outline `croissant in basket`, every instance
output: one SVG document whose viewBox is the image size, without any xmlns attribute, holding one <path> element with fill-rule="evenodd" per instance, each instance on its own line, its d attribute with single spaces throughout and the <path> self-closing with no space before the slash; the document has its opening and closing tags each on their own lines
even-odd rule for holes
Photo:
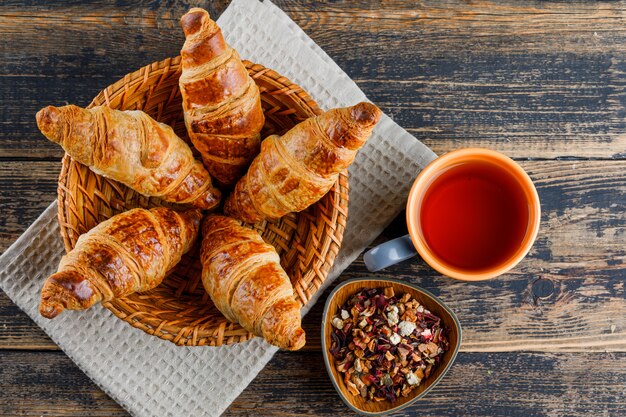
<svg viewBox="0 0 626 417">
<path fill-rule="evenodd" d="M 240 179 L 225 204 L 225 214 L 253 224 L 263 219 L 277 219 L 289 213 L 302 211 L 322 198 L 337 180 L 339 173 L 346 169 L 353 161 L 358 150 L 362 147 L 381 117 L 381 111 L 372 103 L 363 102 L 351 107 L 333 109 L 316 117 L 310 118 L 298 124 L 282 136 L 273 135 L 263 140 L 260 154 L 255 158 L 244 177 Z"/>
<path fill-rule="evenodd" d="M 188 203 L 203 209 L 211 209 L 218 205 L 221 197 L 220 191 L 213 187 L 210 175 L 200 162 L 195 160 L 189 146 L 175 134 L 171 127 L 156 121 L 142 111 L 121 111 L 102 106 L 85 109 L 72 105 L 60 107 L 48 106 L 38 112 L 36 118 L 39 129 L 51 141 L 59 144 L 72 158 L 87 166 L 96 173 L 120 182 L 144 195 L 158 197 L 170 202 L 179 203 Z"/>
<path fill-rule="evenodd" d="M 204 9 L 193 8 L 180 19 L 187 40 L 181 51 L 182 73 L 179 82 L 183 103 L 185 123 L 191 140 L 202 156 L 205 165 L 213 177 L 223 185 L 232 185 L 243 175 L 251 160 L 258 154 L 260 143 L 260 132 L 264 124 L 264 117 L 261 105 L 259 89 L 248 73 L 237 52 L 226 43 L 218 26 Z"/>
<path fill-rule="evenodd" d="M 44 284 L 41 295 L 40 314 L 47 318 L 54 318 L 65 309 L 79 310 L 86 309 L 101 301 L 107 301 L 134 293 L 149 290 L 159 285 L 168 273 L 180 260 L 183 254 L 190 249 L 197 237 L 201 214 L 197 209 L 178 212 L 165 208 L 156 208 L 149 210 L 137 208 L 117 215 L 99 224 L 88 232 L 80 236 L 74 248 L 61 259 L 57 272 L 51 275 Z"/>
<path fill-rule="evenodd" d="M 224 216 L 210 215 L 203 221 L 203 237 L 201 249 L 202 279 L 204 287 L 217 307 L 229 321 L 240 323 L 246 330 L 263 337 L 270 343 L 284 349 L 293 350 L 300 349 L 305 343 L 305 333 L 301 326 L 300 306 L 295 300 L 290 279 L 280 265 L 280 259 L 274 247 L 264 242 L 257 232 L 243 226 L 236 220 Z"/>
</svg>

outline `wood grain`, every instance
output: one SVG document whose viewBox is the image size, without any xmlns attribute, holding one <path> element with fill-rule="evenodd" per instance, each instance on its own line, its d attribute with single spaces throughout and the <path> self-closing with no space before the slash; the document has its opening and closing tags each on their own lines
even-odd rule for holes
<svg viewBox="0 0 626 417">
<path fill-rule="evenodd" d="M 79 1 L 61 2 L 49 1 L 27 6 L 19 1 L 3 1 L 0 5 L 0 42 L 8 46 L 0 49 L 0 101 L 2 105 L 2 117 L 0 121 L 0 158 L 33 158 L 50 160 L 63 155 L 58 147 L 44 139 L 37 129 L 34 116 L 39 109 L 49 104 L 60 105 L 70 103 L 86 106 L 100 90 L 140 67 L 178 54 L 184 39 L 179 19 L 190 7 L 202 5 L 214 16 L 219 16 L 229 2 L 224 0 L 209 2 L 176 0 L 165 2 L 142 0 L 128 3 L 112 1 L 85 3 Z M 19 44 L 19 49 L 7 47 Z"/>
<path fill-rule="evenodd" d="M 494 355 L 482 353 L 461 353 L 447 375 L 437 387 L 415 405 L 393 416 L 459 416 L 507 415 L 512 416 L 599 415 L 623 415 L 626 411 L 626 399 L 624 395 L 626 375 L 626 353 L 587 354 L 505 353 Z M 62 352 L 12 352 L 0 354 L 0 366 L 3 371 L 0 375 L 0 414 L 7 417 L 51 415 L 67 417 L 100 416 L 122 417 L 129 415 L 97 388 Z M 265 416 L 310 415 L 314 409 L 315 416 L 352 415 L 336 394 L 325 371 L 321 353 L 302 352 L 296 353 L 280 352 L 231 406 L 223 416 Z"/>
<path fill-rule="evenodd" d="M 379 276 L 403 279 L 417 284 L 441 297 L 459 315 L 464 332 L 462 351 L 501 351 L 524 350 L 559 351 L 626 351 L 626 290 L 625 249 L 626 225 L 626 161 L 526 161 L 521 163 L 536 184 L 542 204 L 542 222 L 538 238 L 528 257 L 510 273 L 494 280 L 474 283 L 462 282 L 443 277 L 416 258 L 379 273 Z M 11 184 L 0 191 L 0 204 L 7 207 L 2 229 L 6 234 L 1 242 L 6 246 L 33 220 L 54 196 L 56 173 L 59 167 L 57 162 L 15 163 L 0 164 L 0 183 Z M 4 303 L 0 307 L 0 317 L 7 317 L 6 328 L 0 327 L 0 347 L 19 347 L 26 348 L 47 346 L 48 340 L 36 341 L 24 330 L 24 319 L 15 323 L 8 318 L 14 311 L 3 313 Z M 305 319 L 305 329 L 308 335 L 307 349 L 319 350 L 320 316 Z M 342 274 L 342 279 L 370 276 L 360 258 Z M 402 215 L 378 241 L 406 233 Z M 311 314 L 319 314 L 323 306 L 321 301 Z"/>
<path fill-rule="evenodd" d="M 359 85 L 368 96 L 404 127 L 438 153 L 465 146 L 496 147 L 517 158 L 554 158 L 561 157 L 626 158 L 626 97 L 625 2 L 596 3 L 518 2 L 511 0 L 500 2 L 428 2 L 417 4 L 399 1 L 387 2 L 381 7 L 374 2 L 277 2 Z M 161 4 L 144 0 L 131 5 L 108 3 L 91 7 L 73 3 L 48 2 L 26 10 L 15 1 L 0 4 L 0 35 L 5 43 L 20 45 L 20 50 L 1 53 L 0 96 L 8 122 L 0 131 L 0 156 L 48 158 L 60 156 L 53 144 L 42 143 L 32 115 L 44 105 L 68 102 L 84 105 L 103 88 L 136 68 L 178 53 L 183 38 L 178 26 L 178 17 L 188 8 L 189 2 L 175 1 Z M 225 2 L 210 3 L 219 14 Z"/>
<path fill-rule="evenodd" d="M 624 116 L 624 74 L 626 67 L 624 2 L 607 3 L 583 2 L 570 3 L 550 2 L 481 1 L 465 2 L 449 1 L 415 3 L 392 1 L 382 7 L 344 2 L 323 5 L 280 3 L 286 12 L 348 72 L 371 99 L 400 124 L 438 153 L 465 146 L 497 146 L 515 158 L 565 156 L 623 158 L 626 147 Z"/>
<path fill-rule="evenodd" d="M 609 350 L 626 351 L 625 235 L 626 219 L 626 2 L 442 1 L 326 2 L 275 0 L 357 83 L 389 115 L 439 154 L 464 146 L 487 146 L 519 159 L 537 183 L 544 210 L 539 238 L 529 257 L 510 274 L 489 282 L 469 284 L 443 279 L 415 258 L 376 275 L 401 278 L 414 282 L 442 297 L 460 316 L 464 330 L 463 352 L 444 381 L 427 397 L 401 415 L 476 415 L 547 416 L 626 415 L 626 353 L 605 353 Z M 34 122 L 34 113 L 44 105 L 70 102 L 85 106 L 98 91 L 134 69 L 178 53 L 182 39 L 177 20 L 190 6 L 208 7 L 215 18 L 224 10 L 229 1 L 71 0 L 65 2 L 6 0 L 0 3 L 0 226 L 0 252 L 4 251 L 54 198 L 61 150 L 43 139 Z M 35 324 L 0 291 L 0 415 L 128 416 L 123 410 L 97 388 L 63 353 L 42 351 L 58 349 Z M 309 342 L 304 352 L 278 354 L 227 411 L 226 416 L 281 415 L 348 415 L 323 370 L 318 327 L 327 293 L 304 320 Z M 340 280 L 369 275 L 360 259 L 344 272 Z M 389 227 L 377 242 L 406 233 L 401 217 Z M 504 352 L 519 349 L 561 352 Z"/>
<path fill-rule="evenodd" d="M 625 388 L 626 354 L 586 354 L 506 353 L 495 355 L 480 353 L 461 353 L 445 378 L 425 397 L 412 406 L 392 415 L 397 416 L 474 416 L 501 415 L 527 417 L 531 416 L 622 415 L 626 412 Z M 223 417 L 254 415 L 256 410 L 264 410 L 264 415 L 304 415 L 315 409 L 315 416 L 352 415 L 347 407 L 342 403 L 328 380 L 328 376 L 320 371 L 324 366 L 320 354 L 302 353 L 291 355 L 280 352 L 230 407 Z"/>
<path fill-rule="evenodd" d="M 59 350 L 56 344 L 23 312 L 16 306 L 4 292 L 0 290 L 0 351 L 17 349 L 24 350 Z M 0 353 L 1 358 L 4 353 Z"/>
<path fill-rule="evenodd" d="M 4 252 L 43 211 L 56 197 L 57 180 L 61 166 L 60 160 L 51 162 L 35 161 L 14 161 L 0 162 L 0 205 L 1 209 L 0 224 L 0 253 Z"/>
<path fill-rule="evenodd" d="M 103 392 L 62 352 L 31 352 L 7 351 L 0 354 L 0 393 L 0 415 L 7 417 L 26 416 L 85 417 L 125 417 L 129 415 L 116 403 Z"/>
</svg>

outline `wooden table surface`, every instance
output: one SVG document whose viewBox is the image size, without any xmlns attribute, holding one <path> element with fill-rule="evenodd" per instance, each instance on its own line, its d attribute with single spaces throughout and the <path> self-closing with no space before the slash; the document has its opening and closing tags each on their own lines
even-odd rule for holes
<svg viewBox="0 0 626 417">
<path fill-rule="evenodd" d="M 626 2 L 447 1 L 317 2 L 300 0 L 275 2 L 325 50 L 387 114 L 439 154 L 462 147 L 483 146 L 501 151 L 518 161 L 536 183 L 543 207 L 541 232 L 529 256 L 509 274 L 488 282 L 462 283 L 441 276 L 415 258 L 376 275 L 412 281 L 440 296 L 458 313 L 464 329 L 462 351 L 447 377 L 424 399 L 398 415 L 544 415 L 549 416 L 626 415 Z M 45 105 L 69 102 L 85 106 L 97 92 L 138 67 L 178 54 L 183 38 L 177 19 L 192 5 L 203 5 L 217 18 L 229 2 L 172 1 L 79 1 L 3 0 L 0 7 L 0 251 L 4 251 L 55 197 L 62 150 L 38 134 L 34 113 Z M 124 416 L 128 415 L 87 378 L 27 316 L 0 291 L 0 416 Z M 324 370 L 318 335 L 322 302 L 304 320 L 310 343 L 300 353 L 279 353 L 226 412 L 226 416 L 347 415 Z M 360 258 L 340 278 L 369 276 Z M 400 216 L 378 241 L 406 233 Z"/>
</svg>

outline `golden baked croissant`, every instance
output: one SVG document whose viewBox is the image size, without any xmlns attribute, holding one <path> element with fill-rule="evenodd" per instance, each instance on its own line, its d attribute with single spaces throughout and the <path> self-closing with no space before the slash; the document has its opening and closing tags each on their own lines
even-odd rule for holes
<svg viewBox="0 0 626 417">
<path fill-rule="evenodd" d="M 179 83 L 182 96 L 185 120 L 190 139 L 202 156 L 205 165 L 213 177 L 224 185 L 234 184 L 244 173 L 250 162 L 258 153 L 260 142 L 260 132 L 264 123 L 264 117 L 261 105 L 259 89 L 248 73 L 237 52 L 226 43 L 218 26 L 204 9 L 193 8 L 180 19 L 186 38 L 182 51 L 182 73 Z"/>
<path fill-rule="evenodd" d="M 88 232 L 79 237 L 74 249 L 62 257 L 57 272 L 51 275 L 44 284 L 41 295 L 40 314 L 48 318 L 55 318 L 63 309 L 79 310 L 89 308 L 98 302 L 126 296 L 135 292 L 147 291 L 159 285 L 170 270 L 192 246 L 197 236 L 201 215 L 200 210 L 196 209 L 179 212 L 165 208 L 156 208 L 149 210 L 137 208 L 117 215 L 99 224 Z"/>
<path fill-rule="evenodd" d="M 266 218 L 273 219 L 281 217 L 288 213 L 302 211 L 323 197 L 337 180 L 339 173 L 349 166 L 381 117 L 381 111 L 372 103 L 362 102 L 352 107 L 333 109 L 316 117 L 310 118 L 298 124 L 282 136 L 273 135 L 263 140 L 260 154 L 255 158 L 244 177 L 240 179 L 225 205 L 226 214 L 252 224 Z"/>
<path fill-rule="evenodd" d="M 213 187 L 210 175 L 200 162 L 195 160 L 189 146 L 175 134 L 171 127 L 156 121 L 144 112 L 138 111 L 120 111 L 101 106 L 85 109 L 72 105 L 60 107 L 48 106 L 38 112 L 36 118 L 39 129 L 50 140 L 61 145 L 70 156 L 96 173 L 120 182 L 144 195 L 158 197 L 170 202 L 179 203 L 188 203 L 203 209 L 210 209 L 218 205 L 221 195 L 219 190 Z"/>
<path fill-rule="evenodd" d="M 280 265 L 280 259 L 274 247 L 264 242 L 257 232 L 241 225 L 239 221 L 224 216 L 210 215 L 205 219 L 202 227 L 203 237 L 201 249 L 202 279 L 204 287 L 217 307 L 229 321 L 240 323 L 242 327 L 258 336 L 262 336 L 270 343 L 284 349 L 293 350 L 300 349 L 305 343 L 305 333 L 301 326 L 300 308 L 294 298 L 293 289 L 289 278 Z"/>
</svg>

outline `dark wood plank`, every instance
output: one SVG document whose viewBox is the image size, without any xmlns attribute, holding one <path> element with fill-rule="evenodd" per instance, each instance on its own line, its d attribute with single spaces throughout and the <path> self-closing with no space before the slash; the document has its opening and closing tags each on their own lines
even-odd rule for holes
<svg viewBox="0 0 626 417">
<path fill-rule="evenodd" d="M 116 403 L 103 392 L 62 352 L 33 352 L 5 351 L 0 354 L 0 393 L 0 416 L 27 416 L 83 417 L 88 415 L 94 417 L 125 417 L 129 415 Z"/>
<path fill-rule="evenodd" d="M 382 8 L 373 3 L 334 2 L 330 4 L 304 4 L 284 1 L 280 3 L 284 10 L 352 76 L 368 95 L 399 123 L 438 153 L 465 146 L 496 146 L 515 157 L 555 157 L 567 155 L 586 157 L 624 157 L 626 141 L 624 119 L 624 86 L 623 73 L 626 67 L 625 33 L 622 13 L 626 3 L 481 1 L 471 2 L 445 1 L 416 4 L 400 1 L 386 2 Z"/>
<path fill-rule="evenodd" d="M 442 297 L 459 314 L 464 330 L 463 351 L 553 350 L 578 351 L 626 351 L 626 290 L 623 284 L 626 278 L 624 238 L 626 231 L 626 161 L 528 161 L 521 163 L 535 181 L 543 206 L 542 224 L 538 239 L 529 256 L 509 274 L 494 280 L 476 283 L 459 282 L 441 276 L 416 258 L 376 274 L 380 276 L 395 277 L 416 283 Z M 18 219 L 11 223 L 5 220 L 6 245 L 19 234 L 54 196 L 54 180 L 59 166 L 56 162 L 17 162 L 0 165 L 0 182 L 9 184 L 0 191 L 0 202 L 6 209 L 6 219 Z M 23 326 L 27 318 L 14 322 L 9 319 L 16 310 L 0 313 L 0 317 L 6 317 L 6 328 L 0 327 L 0 348 L 50 346 L 47 337 L 37 341 L 41 333 L 30 334 Z M 307 349 L 318 350 L 321 302 L 305 323 L 309 335 Z M 360 258 L 342 274 L 342 278 L 370 276 Z M 403 215 L 378 241 L 405 233 Z"/>
<path fill-rule="evenodd" d="M 2 216 L 0 216 L 0 253 L 4 252 L 42 212 L 56 197 L 57 181 L 61 165 L 60 160 L 51 162 L 37 161 L 22 161 L 0 162 L 0 207 L 2 207 Z"/>
<path fill-rule="evenodd" d="M 599 415 L 623 415 L 626 411 L 626 400 L 624 394 L 626 375 L 626 353 L 592 354 L 506 353 L 495 354 L 473 353 L 461 353 L 449 373 L 425 398 L 406 410 L 392 414 L 399 416 L 493 416 L 500 415 L 525 417 L 561 415 L 574 416 Z M 316 416 L 353 415 L 336 394 L 326 373 L 319 371 L 325 367 L 321 353 L 308 353 L 279 353 L 230 407 L 223 416 L 240 416 L 253 415 L 261 409 L 266 416 L 302 415 L 310 414 L 313 409 Z"/>
<path fill-rule="evenodd" d="M 0 70 L 0 101 L 3 105 L 0 126 L 0 158 L 56 158 L 63 154 L 57 146 L 45 140 L 36 127 L 34 114 L 45 105 L 71 103 L 84 106 L 102 89 L 140 67 L 178 54 L 184 38 L 179 22 L 180 17 L 198 2 L 177 0 L 165 2 L 142 0 L 128 3 L 112 1 L 84 3 L 79 1 L 63 2 L 36 2 L 27 6 L 22 1 L 9 1 L 0 3 L 0 37 L 5 45 L 19 45 L 19 49 L 7 47 L 0 49 L 0 58 L 3 64 Z M 221 0 L 203 4 L 212 15 L 218 17 L 230 1 Z"/>
<path fill-rule="evenodd" d="M 277 0 L 278 4 L 331 55 L 388 114 L 438 153 L 465 146 L 487 146 L 521 159 L 569 158 L 624 159 L 626 154 L 624 74 L 626 67 L 624 16 L 626 2 L 472 2 L 442 1 L 416 5 L 409 2 L 318 2 Z M 464 351 L 447 379 L 420 404 L 399 415 L 625 415 L 625 353 L 604 353 L 604 350 L 626 350 L 624 243 L 626 187 L 623 162 L 533 161 L 522 163 L 538 183 L 544 209 L 541 235 L 530 256 L 511 274 L 482 284 L 463 284 L 440 277 L 415 259 L 379 274 L 411 280 L 443 297 L 461 315 L 465 336 Z M 193 2 L 140 0 L 136 2 L 70 0 L 66 2 L 7 0 L 0 5 L 0 42 L 10 47 L 0 48 L 0 185 L 0 253 L 11 243 L 54 198 L 60 150 L 43 139 L 36 129 L 33 114 L 45 104 L 70 102 L 85 105 L 102 88 L 144 64 L 177 54 L 182 38 L 177 19 Z M 86 378 L 61 352 L 19 352 L 11 349 L 56 349 L 55 345 L 0 292 L 0 415 L 118 416 L 127 415 Z M 310 339 L 305 352 L 279 354 L 230 408 L 226 415 L 348 415 L 324 373 L 318 339 L 321 301 L 304 321 Z M 347 270 L 341 279 L 369 275 L 360 260 Z M 582 350 L 586 353 L 482 353 L 515 350 Z M 401 218 L 386 231 L 385 238 L 405 233 Z M 203 3 L 216 17 L 229 1 Z"/>
<path fill-rule="evenodd" d="M 544 416 L 551 415 L 585 416 L 590 415 L 621 415 L 626 413 L 626 401 L 623 394 L 626 377 L 626 353 L 587 354 L 583 353 L 502 353 L 496 354 L 474 353 L 461 353 L 447 376 L 429 395 L 412 407 L 395 415 L 411 416 L 416 414 L 439 416 L 476 415 Z M 0 414 L 7 417 L 28 415 L 81 416 L 128 416 L 125 412 L 88 379 L 65 355 L 59 352 L 27 352 L 5 351 L 0 354 L 0 391 Z M 337 396 L 325 371 L 321 353 L 305 352 L 292 353 L 280 352 L 231 406 L 224 415 L 229 416 L 261 415 L 265 416 L 310 415 L 312 411 L 319 416 L 352 415 Z"/>
<path fill-rule="evenodd" d="M 0 351 L 7 349 L 10 350 L 16 349 L 39 350 L 59 350 L 56 344 L 23 312 L 18 308 L 4 292 L 0 290 Z"/>
<path fill-rule="evenodd" d="M 624 74 L 626 70 L 626 34 L 623 17 L 626 2 L 597 3 L 589 2 L 520 2 L 509 0 L 497 3 L 447 1 L 416 5 L 409 2 L 386 2 L 382 7 L 376 2 L 335 2 L 331 3 L 278 1 L 279 5 L 355 79 L 369 97 L 409 131 L 438 153 L 465 146 L 496 147 L 517 158 L 553 158 L 567 156 L 622 159 L 626 157 L 626 100 Z M 0 75 L 0 97 L 8 123 L 0 131 L 0 156 L 51 158 L 60 155 L 54 145 L 42 141 L 32 115 L 45 104 L 69 102 L 85 105 L 98 91 L 136 68 L 178 53 L 183 38 L 177 20 L 190 3 L 178 1 L 164 3 L 145 1 L 122 5 L 111 2 L 89 6 L 50 2 L 25 9 L 13 0 L 0 6 L 0 33 L 8 44 L 20 44 L 19 51 L 4 50 Z M 210 3 L 218 15 L 227 2 Z"/>
<path fill-rule="evenodd" d="M 522 417 L 564 415 L 570 416 L 599 415 L 623 415 L 626 411 L 626 402 L 623 395 L 626 367 L 616 365 L 626 360 L 625 353 L 599 355 L 587 354 L 505 353 L 495 354 L 473 353 L 461 353 L 449 373 L 433 391 L 415 405 L 403 411 L 392 414 L 399 416 L 474 416 L 501 415 Z M 224 416 L 242 416 L 255 414 L 272 415 L 309 415 L 313 409 L 317 416 L 353 415 L 338 397 L 325 372 L 320 372 L 324 367 L 322 354 L 300 353 L 279 353 L 230 407 Z"/>
</svg>

